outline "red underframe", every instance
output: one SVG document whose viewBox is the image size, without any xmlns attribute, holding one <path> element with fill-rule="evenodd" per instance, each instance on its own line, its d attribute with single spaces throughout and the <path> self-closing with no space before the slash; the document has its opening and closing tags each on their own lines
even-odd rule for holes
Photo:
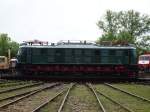
<svg viewBox="0 0 150 112">
<path fill-rule="evenodd" d="M 136 75 L 136 73 L 130 70 L 124 66 L 117 66 L 111 67 L 113 66 L 109 67 L 104 67 L 94 66 L 90 66 L 86 65 L 88 66 L 75 65 L 71 66 L 59 65 L 49 65 L 45 66 L 37 65 L 36 66 L 32 65 L 28 65 L 23 68 L 27 70 L 30 72 L 56 72 L 71 73 L 116 73 L 123 74 L 127 73 L 130 76 Z"/>
</svg>

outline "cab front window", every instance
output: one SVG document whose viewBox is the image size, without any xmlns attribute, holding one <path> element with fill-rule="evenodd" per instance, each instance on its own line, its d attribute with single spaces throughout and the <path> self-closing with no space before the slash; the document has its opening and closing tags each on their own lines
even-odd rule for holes
<svg viewBox="0 0 150 112">
<path fill-rule="evenodd" d="M 150 57 L 148 56 L 143 56 L 139 57 L 139 60 L 150 60 Z"/>
<path fill-rule="evenodd" d="M 5 62 L 5 58 L 0 58 L 0 63 L 4 63 Z"/>
</svg>

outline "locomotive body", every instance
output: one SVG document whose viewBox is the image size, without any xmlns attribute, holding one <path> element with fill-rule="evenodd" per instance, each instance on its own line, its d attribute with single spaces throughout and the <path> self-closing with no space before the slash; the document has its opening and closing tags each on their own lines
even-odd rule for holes
<svg viewBox="0 0 150 112">
<path fill-rule="evenodd" d="M 63 43 L 55 45 L 43 45 L 39 46 L 35 45 L 25 45 L 21 46 L 18 52 L 18 68 L 22 73 L 27 74 L 33 75 L 34 74 L 43 74 L 44 77 L 46 74 L 52 77 L 56 77 L 58 78 L 65 77 L 63 78 L 74 77 L 91 78 L 95 77 L 96 78 L 100 77 L 109 78 L 113 77 L 124 78 L 135 78 L 137 77 L 138 69 L 137 63 L 136 50 L 134 47 L 128 46 L 102 46 L 94 44 L 82 43 L 73 43 L 67 42 L 69 43 Z"/>
</svg>

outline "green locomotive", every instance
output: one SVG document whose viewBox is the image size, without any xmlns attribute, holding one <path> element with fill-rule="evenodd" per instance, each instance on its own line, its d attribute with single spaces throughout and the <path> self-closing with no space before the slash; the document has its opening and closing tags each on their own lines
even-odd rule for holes
<svg viewBox="0 0 150 112">
<path fill-rule="evenodd" d="M 137 59 L 136 52 L 136 48 L 131 46 L 119 46 L 99 45 L 87 42 L 86 41 L 74 42 L 66 41 L 68 42 L 60 42 L 56 44 L 46 45 L 44 45 L 41 41 L 40 44 L 42 45 L 35 45 L 34 42 L 26 42 L 26 45 L 24 45 L 20 46 L 20 48 L 18 52 L 18 68 L 22 73 L 31 75 L 36 74 L 41 74 L 46 77 L 45 73 L 46 74 L 51 77 L 60 78 L 76 77 L 91 78 L 102 78 L 100 77 L 107 78 L 136 78 L 138 73 Z"/>
</svg>

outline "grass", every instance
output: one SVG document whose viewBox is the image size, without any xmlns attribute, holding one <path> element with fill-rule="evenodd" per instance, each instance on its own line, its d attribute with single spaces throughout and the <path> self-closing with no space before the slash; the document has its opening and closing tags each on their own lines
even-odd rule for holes
<svg viewBox="0 0 150 112">
<path fill-rule="evenodd" d="M 107 112 L 126 112 L 126 110 L 125 110 L 116 104 L 112 102 L 103 96 L 98 94 L 99 98 Z"/>
<path fill-rule="evenodd" d="M 135 98 L 131 96 L 127 95 L 126 94 L 115 90 L 111 88 L 104 85 L 99 85 L 101 84 L 97 85 L 96 84 L 96 88 L 100 91 L 107 95 L 113 99 L 114 99 L 118 102 L 124 105 L 125 106 L 126 106 L 136 112 L 149 112 L 150 110 L 150 103 L 146 102 L 143 101 Z"/>
<path fill-rule="evenodd" d="M 62 98 L 66 95 L 62 94 L 64 95 L 59 96 L 54 100 L 50 103 L 40 110 L 40 112 L 57 112 L 58 109 L 60 105 L 62 100 L 64 99 Z M 54 96 L 56 94 L 51 95 Z"/>
<path fill-rule="evenodd" d="M 57 112 L 58 109 L 65 95 L 66 94 L 62 94 L 59 96 L 51 102 L 41 109 L 40 112 Z M 51 98 L 61 91 L 66 89 L 64 87 L 62 88 L 58 90 L 58 89 L 55 91 L 51 92 L 50 97 L 51 95 Z M 67 87 L 66 85 L 65 87 Z"/>
<path fill-rule="evenodd" d="M 99 108 L 99 105 L 98 107 L 97 102 L 95 98 L 92 94 L 93 93 L 89 93 L 91 92 L 86 86 L 82 85 L 76 85 L 70 92 L 70 93 L 63 109 L 62 112 L 98 112 Z M 65 95 L 65 92 L 64 94 L 56 98 L 54 101 L 50 103 L 42 109 L 41 110 L 40 112 L 57 112 L 60 105 Z"/>
<path fill-rule="evenodd" d="M 138 95 L 146 98 L 150 100 L 150 85 L 141 85 L 132 83 L 130 84 L 112 84 L 115 86 L 128 91 L 130 92 Z"/>
<path fill-rule="evenodd" d="M 91 91 L 84 85 L 76 85 L 72 91 L 71 91 L 65 106 L 64 107 L 63 112 L 98 112 L 100 108 L 95 97 Z"/>
</svg>

